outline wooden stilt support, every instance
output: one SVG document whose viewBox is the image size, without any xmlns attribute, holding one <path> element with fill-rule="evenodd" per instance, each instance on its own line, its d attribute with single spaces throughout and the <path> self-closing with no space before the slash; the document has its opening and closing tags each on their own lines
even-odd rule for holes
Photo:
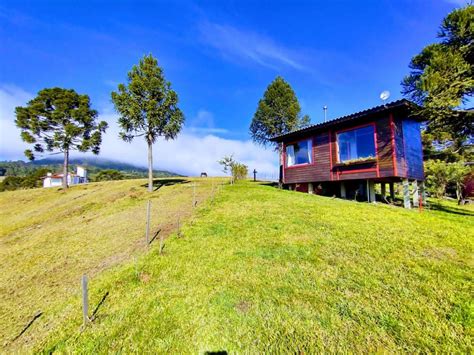
<svg viewBox="0 0 474 355">
<path fill-rule="evenodd" d="M 411 208 L 410 197 L 409 184 L 409 180 L 407 179 L 403 179 L 403 194 L 404 208 L 410 209 Z"/>
<path fill-rule="evenodd" d="M 421 199 L 422 205 L 426 205 L 427 204 L 426 197 L 426 192 L 425 188 L 424 181 L 420 181 L 419 184 L 419 191 Z"/>
<path fill-rule="evenodd" d="M 394 184 L 395 183 L 391 182 L 389 183 L 390 197 L 390 198 L 392 202 L 395 200 L 395 193 Z"/>
<path fill-rule="evenodd" d="M 375 188 L 375 184 L 374 181 L 368 180 L 368 185 L 367 183 L 368 189 L 368 201 L 374 203 L 376 202 Z"/>
<path fill-rule="evenodd" d="M 419 197 L 418 182 L 417 180 L 413 180 L 412 183 L 412 196 L 413 206 L 414 208 L 419 207 Z"/>
<path fill-rule="evenodd" d="M 340 190 L 341 198 L 344 198 L 345 200 L 346 196 L 346 191 L 344 182 L 341 182 L 340 185 Z"/>
</svg>

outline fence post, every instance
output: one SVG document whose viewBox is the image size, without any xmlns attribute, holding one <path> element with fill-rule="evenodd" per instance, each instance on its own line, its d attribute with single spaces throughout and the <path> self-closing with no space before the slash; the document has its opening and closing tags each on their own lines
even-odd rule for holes
<svg viewBox="0 0 474 355">
<path fill-rule="evenodd" d="M 196 184 L 194 181 L 193 186 L 193 209 L 196 205 Z"/>
<path fill-rule="evenodd" d="M 88 295 L 88 279 L 86 274 L 83 274 L 82 279 L 82 293 L 83 313 L 83 324 L 86 325 L 89 321 L 88 312 L 89 308 Z"/>
<path fill-rule="evenodd" d="M 149 244 L 149 239 L 150 221 L 150 216 L 151 202 L 152 201 L 148 200 L 147 205 L 146 223 L 146 245 L 148 248 Z"/>
</svg>

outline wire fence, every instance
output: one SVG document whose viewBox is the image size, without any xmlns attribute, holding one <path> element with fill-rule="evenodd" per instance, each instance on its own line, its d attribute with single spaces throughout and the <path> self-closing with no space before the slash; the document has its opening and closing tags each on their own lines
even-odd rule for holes
<svg viewBox="0 0 474 355">
<path fill-rule="evenodd" d="M 145 230 L 142 239 L 144 248 L 139 250 L 139 255 L 144 255 L 154 249 L 157 249 L 159 255 L 163 255 L 167 239 L 173 236 L 180 238 L 184 237 L 182 229 L 184 223 L 192 217 L 197 207 L 206 204 L 214 204 L 217 197 L 224 187 L 233 183 L 231 178 L 222 178 L 204 177 L 190 179 L 183 187 L 183 189 L 190 189 L 186 195 L 189 200 L 189 206 L 192 208 L 182 206 L 183 213 L 176 216 L 176 220 L 160 221 L 153 220 L 153 210 L 165 207 L 158 201 L 147 199 L 143 206 L 144 216 L 143 225 Z M 111 291 L 106 289 L 99 301 L 90 299 L 90 290 L 94 288 L 94 278 L 86 272 L 78 276 L 78 283 L 69 289 L 74 291 L 69 296 L 80 294 L 81 304 L 80 315 L 83 320 L 79 335 L 83 332 L 86 327 L 92 326 L 100 308 L 105 307 L 105 302 Z M 38 311 L 25 321 L 23 328 L 13 336 L 4 345 L 11 345 L 15 342 L 31 333 L 31 329 L 38 319 L 51 316 L 49 309 L 45 309 Z M 173 226 L 163 233 L 163 225 Z M 137 255 L 134 255 L 135 265 L 137 264 Z M 152 247 L 156 244 L 156 248 Z"/>
<path fill-rule="evenodd" d="M 278 182 L 279 178 L 279 176 L 278 172 L 262 173 L 258 173 L 258 172 L 254 175 L 253 171 L 252 173 L 251 171 L 248 176 L 248 178 L 253 180 L 255 176 L 255 178 L 256 180 L 261 181 Z"/>
</svg>

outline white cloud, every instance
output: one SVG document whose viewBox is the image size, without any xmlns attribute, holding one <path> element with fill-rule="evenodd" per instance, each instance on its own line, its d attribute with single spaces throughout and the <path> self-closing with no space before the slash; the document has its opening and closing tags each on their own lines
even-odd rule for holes
<svg viewBox="0 0 474 355">
<path fill-rule="evenodd" d="M 220 51 L 223 56 L 231 60 L 236 61 L 247 60 L 269 68 L 276 69 L 282 66 L 286 66 L 298 70 L 307 71 L 307 68 L 301 64 L 297 58 L 298 56 L 296 52 L 277 43 L 270 38 L 253 32 L 241 30 L 231 26 L 208 22 L 200 22 L 199 27 L 200 35 L 203 42 Z"/>
<path fill-rule="evenodd" d="M 199 134 L 225 134 L 229 133 L 229 130 L 223 128 L 219 128 L 215 127 L 214 115 L 210 112 L 204 109 L 200 109 L 196 116 L 186 121 L 185 132 Z"/>
<path fill-rule="evenodd" d="M 190 120 L 190 125 L 193 126 L 197 126 L 214 127 L 214 115 L 210 112 L 204 109 L 200 109 L 195 117 Z"/>
<path fill-rule="evenodd" d="M 183 130 L 176 140 L 167 141 L 163 139 L 158 140 L 153 149 L 154 159 L 154 167 L 172 171 L 186 175 L 196 175 L 203 171 L 211 175 L 222 175 L 221 166 L 216 162 L 225 155 L 233 154 L 235 159 L 248 165 L 250 170 L 257 169 L 260 173 L 271 174 L 277 172 L 277 154 L 270 149 L 264 149 L 256 145 L 249 140 L 245 141 L 221 138 L 213 134 L 205 134 L 206 127 L 196 133 L 197 127 Z M 99 117 L 109 122 L 109 129 L 104 137 L 100 156 L 105 158 L 118 160 L 135 164 L 141 166 L 147 166 L 147 148 L 144 139 L 140 137 L 135 139 L 132 143 L 127 143 L 118 139 L 119 128 L 116 115 L 110 114 Z"/>
<path fill-rule="evenodd" d="M 0 157 L 11 157 L 15 159 L 22 158 L 24 150 L 28 147 L 20 138 L 20 131 L 16 126 L 14 121 L 15 119 L 15 107 L 25 105 L 29 100 L 33 98 L 33 94 L 27 92 L 13 85 L 0 85 Z"/>
<path fill-rule="evenodd" d="M 274 174 L 278 171 L 276 153 L 270 149 L 266 150 L 254 144 L 249 140 L 244 141 L 221 138 L 213 134 L 205 134 L 207 129 L 211 132 L 220 133 L 218 128 L 202 127 L 202 131 L 198 132 L 198 127 L 183 130 L 176 140 L 171 141 L 159 140 L 154 146 L 154 169 L 164 169 L 187 175 L 197 175 L 201 172 L 206 172 L 211 175 L 222 175 L 221 166 L 216 162 L 225 155 L 233 154 L 236 159 L 248 165 L 250 170 L 257 169 L 261 174 Z M 24 159 L 23 152 L 27 145 L 21 141 L 19 132 L 14 123 L 14 107 L 24 105 L 33 95 L 13 86 L 0 85 L 0 127 L 1 131 L 0 154 L 0 159 Z M 147 166 L 147 148 L 145 142 L 142 138 L 137 138 L 131 143 L 122 142 L 118 137 L 119 128 L 117 124 L 117 116 L 109 109 L 104 109 L 98 118 L 109 122 L 109 128 L 104 137 L 99 157 L 130 163 L 139 166 Z M 213 115 L 203 109 L 206 113 L 195 116 L 213 125 Z M 72 153 L 72 157 L 81 155 L 78 153 Z"/>
</svg>

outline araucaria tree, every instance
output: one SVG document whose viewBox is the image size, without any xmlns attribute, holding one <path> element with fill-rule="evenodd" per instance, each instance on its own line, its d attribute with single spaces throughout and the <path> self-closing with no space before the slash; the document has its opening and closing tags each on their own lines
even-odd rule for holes
<svg viewBox="0 0 474 355">
<path fill-rule="evenodd" d="M 295 93 L 291 87 L 282 77 L 278 76 L 267 88 L 262 98 L 259 103 L 250 126 L 250 133 L 253 141 L 266 147 L 271 144 L 270 139 L 278 135 L 284 134 L 308 125 L 310 120 L 308 115 L 301 117 L 301 108 Z M 282 175 L 282 145 L 274 145 L 279 152 L 280 160 L 280 184 Z"/>
<path fill-rule="evenodd" d="M 136 137 L 144 137 L 148 146 L 148 190 L 153 192 L 153 159 L 152 148 L 158 137 L 163 137 L 167 140 L 176 138 L 184 122 L 184 115 L 178 107 L 178 95 L 171 88 L 171 84 L 165 79 L 162 68 L 158 67 L 158 62 L 151 54 L 141 59 L 138 66 L 134 66 L 128 74 L 128 85 L 120 84 L 117 92 L 112 92 L 112 100 L 117 111 L 120 115 L 119 124 L 121 128 L 120 137 L 129 143 Z"/>
<path fill-rule="evenodd" d="M 102 140 L 102 134 L 106 131 L 107 125 L 105 121 L 97 122 L 97 111 L 92 109 L 89 96 L 77 94 L 73 89 L 54 88 L 42 89 L 35 98 L 28 102 L 27 107 L 19 107 L 15 108 L 16 116 L 15 124 L 21 129 L 21 138 L 26 142 L 34 145 L 31 149 L 25 150 L 25 155 L 31 160 L 35 160 L 35 154 L 41 154 L 46 152 L 55 153 L 60 153 L 64 155 L 62 188 L 68 188 L 67 178 L 70 152 L 74 150 L 82 152 L 92 151 L 95 155 L 99 153 Z"/>
<path fill-rule="evenodd" d="M 439 43 L 429 45 L 411 60 L 410 67 L 411 71 L 409 75 L 405 77 L 402 83 L 403 89 L 402 93 L 423 107 L 419 113 L 429 121 L 428 128 L 430 133 L 439 134 L 449 132 L 452 138 L 452 142 L 460 147 L 468 138 L 474 134 L 474 111 L 458 109 L 470 101 L 474 92 L 474 6 L 468 5 L 450 13 L 442 22 L 438 35 Z"/>
</svg>

